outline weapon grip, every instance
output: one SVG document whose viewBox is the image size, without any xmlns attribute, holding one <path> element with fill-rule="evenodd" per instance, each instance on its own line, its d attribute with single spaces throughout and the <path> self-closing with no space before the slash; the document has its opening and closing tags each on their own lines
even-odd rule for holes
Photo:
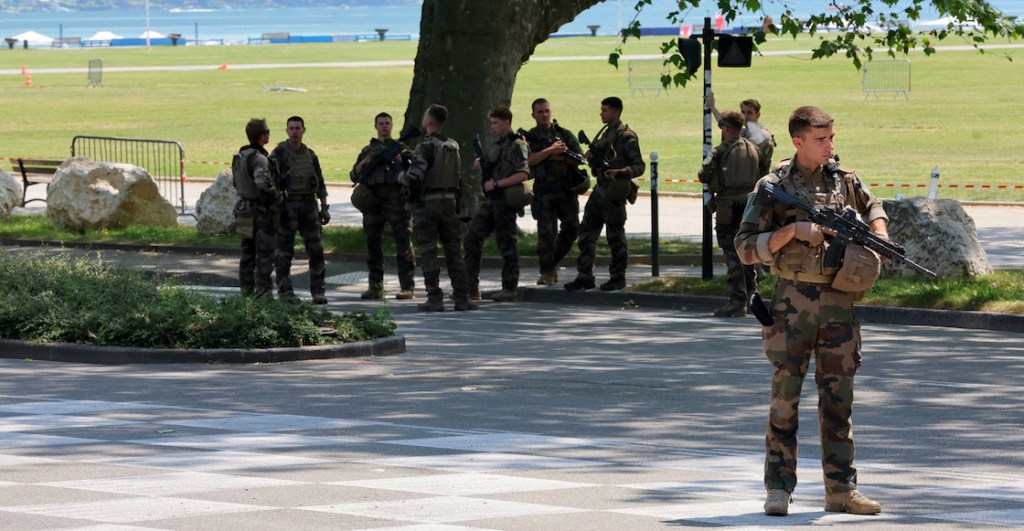
<svg viewBox="0 0 1024 531">
<path fill-rule="evenodd" d="M 831 241 L 825 256 L 824 265 L 827 268 L 833 268 L 837 270 L 842 267 L 845 251 L 849 242 L 850 241 L 844 238 L 834 237 Z"/>
</svg>

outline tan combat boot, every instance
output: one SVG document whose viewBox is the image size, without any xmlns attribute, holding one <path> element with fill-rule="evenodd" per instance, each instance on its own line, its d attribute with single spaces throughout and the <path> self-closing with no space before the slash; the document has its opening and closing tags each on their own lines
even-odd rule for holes
<svg viewBox="0 0 1024 531">
<path fill-rule="evenodd" d="M 444 309 L 444 304 L 443 299 L 437 299 L 433 300 L 429 299 L 422 303 L 417 306 L 417 310 L 421 312 L 443 312 L 445 308 Z"/>
<path fill-rule="evenodd" d="M 539 285 L 553 285 L 557 284 L 558 280 L 558 276 L 557 272 L 546 272 L 542 273 L 536 284 Z"/>
<path fill-rule="evenodd" d="M 787 516 L 789 505 L 792 499 L 790 493 L 781 489 L 769 489 L 764 506 L 765 515 L 778 516 Z"/>
<path fill-rule="evenodd" d="M 481 300 L 481 294 L 480 290 L 478 286 L 474 287 L 469 287 L 468 292 L 468 296 L 470 300 L 477 301 Z M 454 293 L 453 296 L 454 298 Z"/>
<path fill-rule="evenodd" d="M 517 290 L 512 290 L 503 289 L 493 293 L 490 297 L 493 301 L 500 302 L 515 302 L 517 299 Z"/>
<path fill-rule="evenodd" d="M 719 317 L 741 317 L 746 315 L 746 307 L 743 301 L 730 300 L 731 301 L 715 310 L 714 309 L 713 315 Z"/>
<path fill-rule="evenodd" d="M 864 496 L 856 490 L 851 491 L 826 493 L 825 504 L 825 511 L 830 512 L 843 512 L 861 515 L 872 515 L 881 512 L 881 504 Z"/>
<path fill-rule="evenodd" d="M 402 289 L 395 295 L 395 299 L 400 300 L 407 300 L 415 298 L 414 290 L 410 288 L 411 289 Z"/>
<path fill-rule="evenodd" d="M 361 293 L 360 297 L 364 300 L 374 300 L 383 298 L 382 287 L 375 287 L 371 286 L 366 290 Z"/>
</svg>

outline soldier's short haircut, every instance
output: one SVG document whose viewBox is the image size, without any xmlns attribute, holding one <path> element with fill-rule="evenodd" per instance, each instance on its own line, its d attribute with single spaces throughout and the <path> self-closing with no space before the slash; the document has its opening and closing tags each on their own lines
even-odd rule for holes
<svg viewBox="0 0 1024 531">
<path fill-rule="evenodd" d="M 296 115 L 290 117 L 286 120 L 286 124 L 295 121 L 299 122 L 303 128 L 305 128 L 304 121 L 302 117 Z"/>
<path fill-rule="evenodd" d="M 788 126 L 791 137 L 796 138 L 801 137 L 807 131 L 813 128 L 820 128 L 829 127 L 834 123 L 834 119 L 827 113 L 819 108 L 812 106 L 805 106 L 797 109 L 790 115 Z"/>
<path fill-rule="evenodd" d="M 746 106 L 754 109 L 754 111 L 759 113 L 761 109 L 761 105 L 758 100 L 754 99 L 746 99 L 741 102 L 741 107 Z"/>
<path fill-rule="evenodd" d="M 495 118 L 511 122 L 512 121 L 513 115 L 511 111 L 508 107 L 499 105 L 493 108 L 488 114 L 489 118 Z"/>
<path fill-rule="evenodd" d="M 549 101 L 544 98 L 537 98 L 532 102 L 531 107 L 531 111 L 536 110 L 537 106 L 542 104 L 549 103 Z"/>
<path fill-rule="evenodd" d="M 720 127 L 728 126 L 737 129 L 742 129 L 744 122 L 743 115 L 736 111 L 726 111 L 721 114 L 722 118 L 719 122 Z"/>
<path fill-rule="evenodd" d="M 246 135 L 250 143 L 255 144 L 258 140 L 260 136 L 270 131 L 265 118 L 251 118 L 245 128 Z"/>
<path fill-rule="evenodd" d="M 448 111 L 445 106 L 438 104 L 431 104 L 426 111 L 427 114 L 438 126 L 442 126 L 446 122 Z"/>
<path fill-rule="evenodd" d="M 620 112 L 623 110 L 623 103 L 621 99 L 613 96 L 614 97 L 608 97 L 601 101 L 601 105 L 610 107 L 615 109 Z"/>
<path fill-rule="evenodd" d="M 377 122 L 380 118 L 385 117 L 393 121 L 392 117 L 389 113 L 385 112 L 381 112 L 375 116 L 374 121 L 375 126 Z"/>
</svg>

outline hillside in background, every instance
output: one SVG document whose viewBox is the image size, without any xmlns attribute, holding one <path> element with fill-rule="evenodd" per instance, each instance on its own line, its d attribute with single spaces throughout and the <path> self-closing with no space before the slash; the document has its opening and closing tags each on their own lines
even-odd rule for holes
<svg viewBox="0 0 1024 531">
<path fill-rule="evenodd" d="M 333 7 L 345 5 L 353 6 L 357 5 L 404 4 L 418 5 L 422 0 L 250 0 L 245 2 L 228 0 L 194 0 L 187 2 L 167 0 L 149 0 L 149 9 L 154 10 L 190 9 L 271 8 L 304 7 Z M 146 0 L 0 0 L 0 11 L 9 12 L 34 11 L 59 11 L 118 10 L 140 10 L 145 8 Z"/>
</svg>

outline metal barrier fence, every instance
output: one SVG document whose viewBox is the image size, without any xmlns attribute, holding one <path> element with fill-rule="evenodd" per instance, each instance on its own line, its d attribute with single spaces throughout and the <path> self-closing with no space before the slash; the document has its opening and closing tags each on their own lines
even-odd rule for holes
<svg viewBox="0 0 1024 531">
<path fill-rule="evenodd" d="M 667 68 L 661 59 L 656 59 L 652 60 L 633 60 L 628 63 L 628 78 L 631 95 L 634 95 L 638 89 L 643 96 L 643 90 L 657 90 L 656 96 L 665 89 L 661 81 L 662 75 L 668 72 Z"/>
<path fill-rule="evenodd" d="M 893 100 L 901 93 L 909 100 L 908 94 L 911 89 L 911 63 L 909 59 L 890 59 L 888 60 L 871 60 L 862 68 L 862 86 L 865 93 L 865 101 L 873 93 L 878 100 L 879 93 L 893 93 Z"/>
<path fill-rule="evenodd" d="M 139 139 L 87 136 L 80 135 L 74 137 L 71 147 L 71 156 L 84 156 L 96 161 L 133 164 L 146 170 L 158 185 L 161 196 L 180 209 L 180 215 L 186 215 L 185 190 L 184 150 L 180 142 L 164 140 Z"/>
</svg>

